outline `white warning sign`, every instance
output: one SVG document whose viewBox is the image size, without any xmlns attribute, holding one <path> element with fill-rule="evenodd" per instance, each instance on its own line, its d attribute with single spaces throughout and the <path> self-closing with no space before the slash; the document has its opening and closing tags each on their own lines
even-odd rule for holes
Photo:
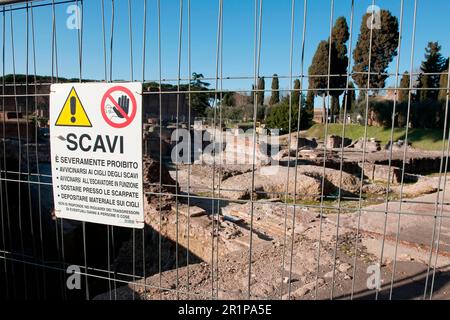
<svg viewBox="0 0 450 320">
<path fill-rule="evenodd" d="M 143 206 L 142 141 L 142 83 L 86 83 L 52 84 L 50 96 L 50 127 L 52 176 L 55 212 L 56 217 L 125 227 L 144 228 Z"/>
</svg>

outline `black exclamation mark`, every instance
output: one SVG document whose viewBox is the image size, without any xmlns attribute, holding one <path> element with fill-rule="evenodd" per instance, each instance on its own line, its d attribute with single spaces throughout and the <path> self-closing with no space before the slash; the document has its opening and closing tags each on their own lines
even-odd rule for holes
<svg viewBox="0 0 450 320">
<path fill-rule="evenodd" d="M 73 95 L 70 99 L 70 111 L 72 115 L 71 120 L 72 123 L 75 123 L 76 121 L 75 115 L 76 113 L 76 99 Z"/>
</svg>

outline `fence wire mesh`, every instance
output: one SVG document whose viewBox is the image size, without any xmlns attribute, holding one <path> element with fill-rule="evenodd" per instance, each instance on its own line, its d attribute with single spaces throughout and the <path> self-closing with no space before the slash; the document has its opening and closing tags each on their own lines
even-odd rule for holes
<svg viewBox="0 0 450 320">
<path fill-rule="evenodd" d="M 293 0 L 289 1 L 105 0 L 0 1 L 2 74 L 0 185 L 1 191 L 0 290 L 2 299 L 433 299 L 450 298 L 449 266 L 450 252 L 449 196 L 446 191 L 449 148 L 448 129 L 449 79 L 448 57 L 440 53 L 439 43 L 429 43 L 427 54 L 439 60 L 440 68 L 434 69 L 421 62 L 424 38 L 439 38 L 431 21 L 419 18 L 434 14 L 429 2 L 416 0 L 380 1 Z M 50 85 L 54 83 L 136 81 L 143 82 L 143 138 L 144 143 L 145 227 L 143 231 L 58 218 L 54 215 L 48 124 Z M 69 281 L 74 274 L 82 278 L 80 289 L 71 289 Z M 440 1 L 441 7 L 450 9 L 449 1 Z M 442 38 L 443 52 L 449 46 Z M 188 146 L 180 152 L 182 141 Z"/>
</svg>

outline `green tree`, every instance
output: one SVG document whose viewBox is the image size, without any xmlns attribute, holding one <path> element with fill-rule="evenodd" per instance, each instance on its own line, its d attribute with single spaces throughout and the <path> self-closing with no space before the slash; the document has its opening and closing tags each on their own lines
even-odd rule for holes
<svg viewBox="0 0 450 320">
<path fill-rule="evenodd" d="M 301 119 L 300 117 L 301 124 L 300 124 L 302 128 L 308 127 L 311 123 L 313 118 L 314 108 L 314 91 L 309 90 L 306 97 L 300 90 L 301 86 L 301 83 L 299 79 L 294 79 L 294 90 L 292 90 L 292 98 L 291 102 L 292 106 L 301 109 Z M 289 103 L 289 97 L 287 97 L 283 100 L 287 103 Z M 294 121 L 299 121 L 296 117 Z"/>
<path fill-rule="evenodd" d="M 201 73 L 192 72 L 191 82 L 191 86 L 199 87 L 203 87 L 205 88 L 210 86 L 210 83 L 208 83 L 201 80 L 204 79 L 204 75 Z"/>
<path fill-rule="evenodd" d="M 271 97 L 269 101 L 269 105 L 272 106 L 280 102 L 279 85 L 279 80 L 277 74 L 274 74 L 272 78 L 272 82 L 271 87 L 272 90 Z"/>
<path fill-rule="evenodd" d="M 251 92 L 248 99 L 248 103 L 250 104 L 254 104 L 255 87 L 253 84 L 252 84 Z"/>
<path fill-rule="evenodd" d="M 315 94 L 322 97 L 323 101 L 323 117 L 322 122 L 325 122 L 325 118 L 327 114 L 326 101 L 326 97 L 328 93 L 328 82 L 329 64 L 330 62 L 330 67 L 336 64 L 335 60 L 337 56 L 335 46 L 331 46 L 331 50 L 328 41 L 323 40 L 319 44 L 313 57 L 312 62 L 308 70 L 309 78 L 309 89 L 314 90 Z"/>
<path fill-rule="evenodd" d="M 410 76 L 408 72 L 406 71 L 405 71 L 402 76 L 400 83 L 400 90 L 398 90 L 398 102 L 402 103 L 404 102 L 408 102 L 409 98 L 409 91 L 411 90 L 404 90 L 406 87 L 406 89 L 410 87 Z"/>
<path fill-rule="evenodd" d="M 222 101 L 222 105 L 227 106 L 235 106 L 236 104 L 234 96 L 235 92 L 233 92 L 229 91 L 231 92 L 226 92 L 223 96 Z"/>
<path fill-rule="evenodd" d="M 376 88 L 372 91 L 373 95 L 378 93 L 377 89 L 381 89 L 385 87 L 385 81 L 387 78 L 386 70 L 393 57 L 397 55 L 398 39 L 399 41 L 398 20 L 387 10 L 382 9 L 379 13 L 380 17 L 380 28 L 369 29 L 367 21 L 373 17 L 371 13 L 366 13 L 363 17 L 356 46 L 353 52 L 354 65 L 352 77 L 359 88 L 367 88 L 369 65 L 369 57 L 370 59 L 370 73 L 369 88 Z M 365 90 L 360 91 L 363 95 Z M 371 47 L 371 54 L 368 53 Z"/>
<path fill-rule="evenodd" d="M 331 83 L 331 88 L 336 89 L 340 88 L 342 89 L 346 87 L 347 77 L 348 58 L 347 54 L 348 52 L 346 44 L 349 39 L 349 30 L 346 19 L 343 17 L 338 17 L 332 30 L 332 43 L 336 50 L 335 51 L 336 57 L 332 59 L 335 63 L 331 67 L 333 76 L 330 81 Z M 329 92 L 332 97 L 331 102 L 331 113 L 334 117 L 340 114 L 339 97 L 343 92 L 343 90 L 333 90 Z"/>
<path fill-rule="evenodd" d="M 444 71 L 446 61 L 440 52 L 441 51 L 441 47 L 438 42 L 429 42 L 425 50 L 425 59 L 422 63 L 420 68 L 422 73 L 419 76 L 419 87 L 423 90 L 419 90 L 419 95 L 420 101 L 431 100 L 437 100 L 438 96 L 438 90 L 432 90 L 438 88 L 439 88 L 440 75 L 434 73 L 440 73 Z"/>
<path fill-rule="evenodd" d="M 211 94 L 207 91 L 210 84 L 201 80 L 205 77 L 200 73 L 193 72 L 190 84 L 191 84 L 191 91 L 206 91 L 204 92 L 195 92 L 190 94 L 191 102 L 191 107 L 194 112 L 199 116 L 205 116 L 207 108 L 210 107 L 209 98 L 210 100 Z M 188 89 L 187 85 L 183 85 L 183 91 Z M 188 99 L 188 96 L 185 97 Z"/>
<path fill-rule="evenodd" d="M 449 63 L 449 59 L 447 59 L 444 70 L 440 77 L 440 82 L 439 87 L 442 88 L 446 88 L 440 90 L 438 99 L 441 101 L 445 101 L 447 96 L 447 92 L 449 84 L 448 83 Z"/>
<path fill-rule="evenodd" d="M 292 105 L 296 105 L 297 106 L 299 105 L 300 91 L 300 87 L 301 83 L 300 83 L 299 79 L 295 79 L 294 82 L 294 91 L 293 89 L 291 93 L 292 95 Z"/>
<path fill-rule="evenodd" d="M 339 116 L 340 107 L 339 104 L 339 97 L 335 95 L 331 95 L 331 103 L 330 110 L 331 122 L 335 122 L 337 117 L 338 116 Z"/>
<path fill-rule="evenodd" d="M 355 87 L 352 81 L 349 81 L 348 85 L 348 89 L 344 97 L 343 104 L 344 102 L 344 109 L 346 105 L 347 110 L 347 114 L 351 114 L 354 110 L 355 104 L 356 104 L 356 100 Z"/>
<path fill-rule="evenodd" d="M 260 77 L 258 78 L 257 89 L 258 89 L 257 96 L 257 103 L 262 106 L 264 103 L 264 98 L 265 82 L 264 77 Z"/>
<path fill-rule="evenodd" d="M 298 104 L 291 103 L 291 108 L 289 102 L 289 97 L 285 97 L 280 103 L 272 107 L 270 112 L 267 117 L 266 124 L 267 128 L 272 129 L 279 129 L 283 133 L 289 133 L 289 113 L 291 114 L 290 133 L 298 130 L 298 123 L 299 109 L 300 111 L 300 128 L 305 129 L 310 125 L 310 119 L 306 112 L 306 107 L 305 103 L 306 99 L 302 96 L 302 105 L 300 108 Z"/>
<path fill-rule="evenodd" d="M 305 103 L 305 114 L 308 119 L 309 122 L 313 122 L 312 121 L 314 114 L 314 98 L 315 96 L 314 91 L 310 90 L 308 90 Z"/>
</svg>

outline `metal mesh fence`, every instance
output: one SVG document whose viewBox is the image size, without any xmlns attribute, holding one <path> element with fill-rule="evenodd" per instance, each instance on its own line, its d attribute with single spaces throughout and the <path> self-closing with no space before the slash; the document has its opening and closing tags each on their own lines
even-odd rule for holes
<svg viewBox="0 0 450 320">
<path fill-rule="evenodd" d="M 391 1 L 398 32 L 390 40 L 396 43 L 389 68 L 380 68 L 377 58 L 390 45 L 376 26 L 379 13 L 385 23 L 383 12 L 374 9 L 378 1 L 282 1 L 255 0 L 239 4 L 226 1 L 95 0 L 91 1 L 1 1 L 2 93 L 1 146 L 0 295 L 5 299 L 342 299 L 448 299 L 450 248 L 447 179 L 449 144 L 448 138 L 449 70 L 423 71 L 418 66 L 416 37 L 418 17 L 430 4 L 417 0 Z M 145 228 L 138 230 L 62 219 L 54 217 L 48 123 L 50 83 L 137 81 L 143 82 Z M 348 22 L 343 73 L 335 68 L 334 25 L 342 13 Z M 312 20 L 320 16 L 325 30 L 323 72 L 311 72 L 312 54 L 320 40 Z M 275 36 L 267 37 L 283 18 L 285 44 L 277 50 L 280 58 L 272 56 Z M 65 19 L 79 9 L 82 14 L 78 27 L 70 29 Z M 73 274 L 82 276 L 81 289 L 71 289 L 68 280 Z M 232 66 L 239 58 L 247 68 L 242 73 Z M 234 24 L 248 35 L 243 46 Z M 180 153 L 177 147 L 180 140 L 188 141 L 186 152 Z M 275 75 L 265 73 L 273 65 L 284 71 Z M 308 109 L 310 93 L 314 93 L 317 106 Z M 368 47 L 362 51 L 357 42 L 366 37 Z M 420 85 L 437 78 L 440 86 Z M 376 85 L 381 78 L 389 83 L 388 88 Z M 360 74 L 362 86 L 350 84 Z M 280 86 L 269 88 L 269 82 L 276 78 Z M 434 37 L 432 27 L 419 30 Z M 321 88 L 313 88 L 314 78 L 321 80 Z M 357 26 L 368 16 L 367 28 Z M 286 110 L 276 119 L 277 108 Z M 353 67 L 366 61 L 365 69 Z M 337 98 L 338 112 L 332 109 Z M 277 94 L 278 101 L 268 101 Z"/>
</svg>

